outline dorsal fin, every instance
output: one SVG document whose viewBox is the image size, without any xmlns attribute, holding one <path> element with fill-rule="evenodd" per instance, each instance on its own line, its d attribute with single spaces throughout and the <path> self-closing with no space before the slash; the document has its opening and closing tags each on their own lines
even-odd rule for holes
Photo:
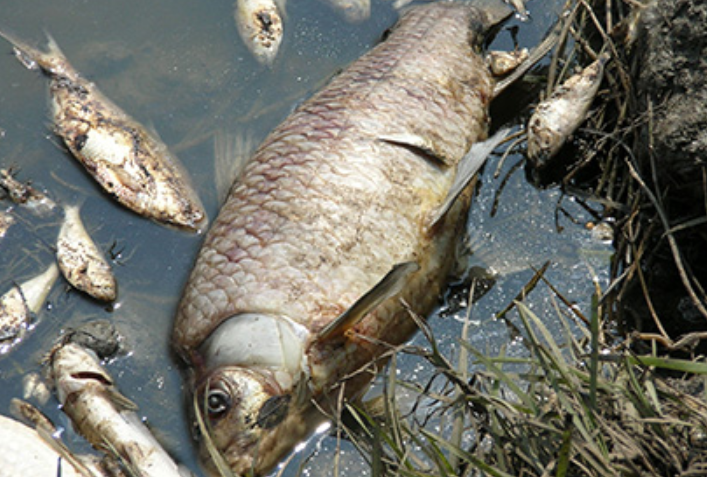
<svg viewBox="0 0 707 477">
<path fill-rule="evenodd" d="M 451 207 L 462 191 L 467 187 L 474 175 L 480 168 L 494 149 L 507 137 L 510 132 L 510 128 L 505 128 L 500 130 L 490 138 L 482 142 L 475 143 L 460 161 L 457 167 L 457 171 L 453 183 L 443 204 L 435 211 L 430 220 L 429 228 L 433 227 L 446 213 Z"/>
<path fill-rule="evenodd" d="M 410 261 L 397 264 L 372 288 L 361 297 L 350 307 L 328 325 L 323 328 L 318 334 L 316 341 L 328 340 L 334 337 L 339 336 L 352 327 L 386 300 L 400 293 L 407 282 L 410 274 L 419 270 L 419 265 L 415 262 Z"/>
</svg>

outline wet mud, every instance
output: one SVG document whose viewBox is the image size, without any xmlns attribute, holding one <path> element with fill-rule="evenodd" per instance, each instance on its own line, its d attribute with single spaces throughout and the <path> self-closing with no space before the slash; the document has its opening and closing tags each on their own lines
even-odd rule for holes
<svg viewBox="0 0 707 477">
<path fill-rule="evenodd" d="M 648 252 L 642 265 L 647 293 L 638 278 L 634 279 L 626 316 L 642 331 L 656 331 L 657 326 L 650 317 L 652 307 L 668 334 L 675 337 L 688 333 L 707 329 L 704 288 L 707 284 L 707 57 L 707 3 L 697 0 L 654 0 L 640 15 L 632 61 L 632 74 L 636 87 L 637 111 L 634 118 L 640 126 L 637 145 L 634 151 L 641 175 L 655 195 L 655 201 L 647 201 L 641 211 L 641 224 L 648 239 L 644 245 Z M 660 213 L 666 217 L 671 233 L 667 234 Z"/>
</svg>

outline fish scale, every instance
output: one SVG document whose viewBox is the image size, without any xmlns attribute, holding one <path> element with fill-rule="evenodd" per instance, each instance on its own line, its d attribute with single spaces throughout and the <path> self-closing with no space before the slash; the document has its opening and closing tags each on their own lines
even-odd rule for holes
<svg viewBox="0 0 707 477">
<path fill-rule="evenodd" d="M 406 13 L 384 41 L 345 70 L 299 108 L 267 137 L 245 168 L 208 232 L 183 294 L 175 324 L 173 343 L 190 368 L 190 384 L 196 394 L 196 412 L 208 415 L 204 430 L 221 456 L 202 448 L 208 471 L 214 472 L 220 459 L 236 473 L 267 471 L 324 418 L 313 403 L 332 410 L 329 401 L 345 378 L 411 336 L 416 326 L 401 302 L 408 302 L 415 313 L 425 316 L 435 304 L 454 259 L 454 243 L 463 226 L 470 195 L 466 193 L 437 221 L 431 221 L 455 184 L 456 167 L 472 144 L 487 138 L 488 107 L 495 85 L 479 51 L 485 29 L 506 16 L 507 10 L 480 9 L 467 4 L 441 2 L 414 7 Z M 255 343 L 266 355 L 301 363 L 295 373 L 269 362 L 254 362 L 242 349 Z M 359 396 L 372 376 L 360 374 L 345 380 L 344 396 Z M 285 329 L 278 339 L 263 330 Z M 336 330 L 340 319 L 346 322 L 346 330 Z M 256 419 L 264 411 L 268 418 Z"/>
</svg>

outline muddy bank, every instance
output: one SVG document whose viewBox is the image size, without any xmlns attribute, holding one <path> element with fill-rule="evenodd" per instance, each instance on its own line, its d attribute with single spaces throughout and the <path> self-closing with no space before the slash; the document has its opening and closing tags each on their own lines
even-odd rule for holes
<svg viewBox="0 0 707 477">
<path fill-rule="evenodd" d="M 707 329 L 704 288 L 707 283 L 707 72 L 707 3 L 697 0 L 655 0 L 641 12 L 636 31 L 636 38 L 630 58 L 632 76 L 636 88 L 634 121 L 638 128 L 634 150 L 638 174 L 645 185 L 637 187 L 642 195 L 638 222 L 634 222 L 631 234 L 624 230 L 624 237 L 633 244 L 634 252 L 643 246 L 642 277 L 635 274 L 625 304 L 626 315 L 642 331 L 666 332 L 674 338 L 685 333 Z"/>
</svg>

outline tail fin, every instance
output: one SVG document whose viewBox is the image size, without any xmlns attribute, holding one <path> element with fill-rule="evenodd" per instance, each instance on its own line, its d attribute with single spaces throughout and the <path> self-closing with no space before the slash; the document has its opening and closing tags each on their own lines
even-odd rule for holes
<svg viewBox="0 0 707 477">
<path fill-rule="evenodd" d="M 47 33 L 48 45 L 48 50 L 45 52 L 31 46 L 27 43 L 8 33 L 0 31 L 0 36 L 10 43 L 14 48 L 17 59 L 28 69 L 41 69 L 50 74 L 66 74 L 72 69 L 65 56 L 58 46 L 54 39 Z"/>
</svg>

